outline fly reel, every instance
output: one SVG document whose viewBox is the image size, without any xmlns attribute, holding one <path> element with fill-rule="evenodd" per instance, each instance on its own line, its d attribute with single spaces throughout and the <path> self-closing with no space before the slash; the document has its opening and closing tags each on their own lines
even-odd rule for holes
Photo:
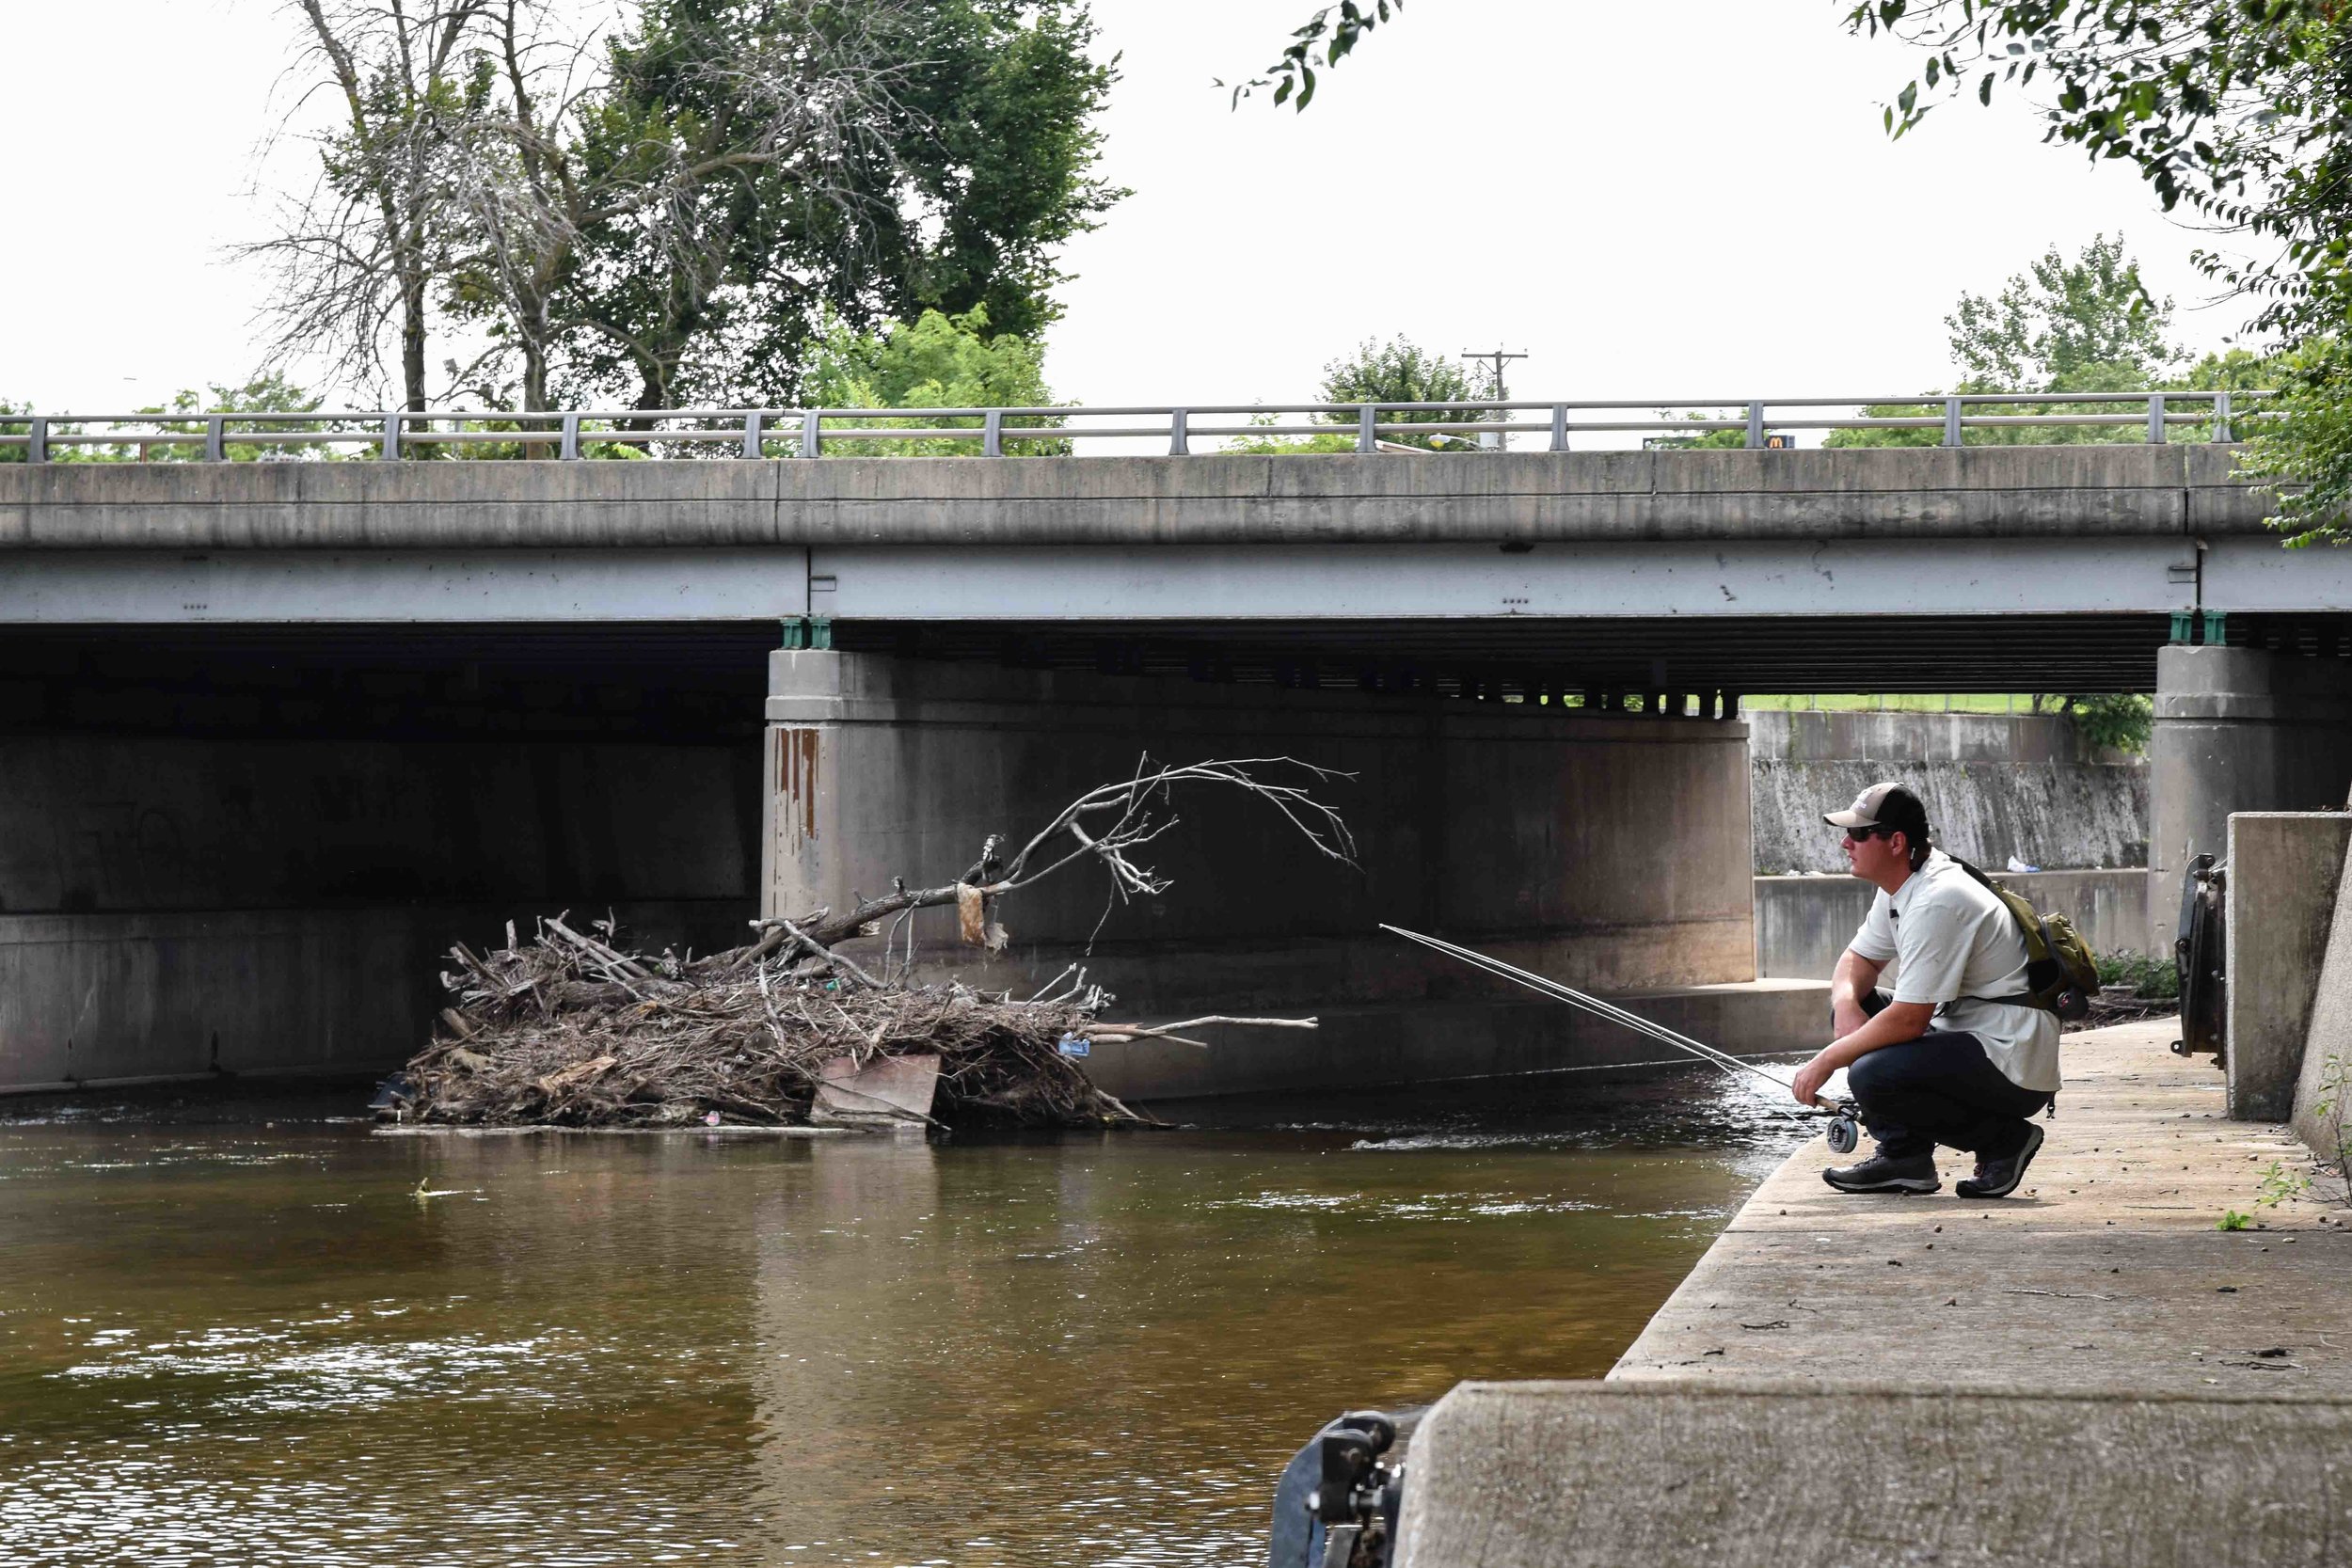
<svg viewBox="0 0 2352 1568">
<path fill-rule="evenodd" d="M 1836 1103 L 1833 1118 L 1826 1133 L 1826 1141 L 1831 1150 L 1839 1154 L 1851 1153 L 1857 1148 L 1860 1137 L 1860 1127 L 1856 1110 L 1851 1101 L 1840 1101 Z"/>
</svg>

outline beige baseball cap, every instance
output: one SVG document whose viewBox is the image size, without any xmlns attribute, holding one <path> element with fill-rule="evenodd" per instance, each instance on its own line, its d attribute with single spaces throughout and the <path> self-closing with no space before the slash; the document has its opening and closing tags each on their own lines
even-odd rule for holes
<svg viewBox="0 0 2352 1568">
<path fill-rule="evenodd" d="M 1873 784 L 1858 795 L 1847 810 L 1823 814 L 1824 823 L 1840 829 L 1877 828 L 1904 832 L 1915 843 L 1928 835 L 1928 821 L 1924 806 L 1905 785 L 1892 781 Z"/>
</svg>

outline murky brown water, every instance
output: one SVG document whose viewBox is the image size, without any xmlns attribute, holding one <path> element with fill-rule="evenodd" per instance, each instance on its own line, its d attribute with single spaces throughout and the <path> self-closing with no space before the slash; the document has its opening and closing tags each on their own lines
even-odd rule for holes
<svg viewBox="0 0 2352 1568">
<path fill-rule="evenodd" d="M 1343 1406 L 1431 1401 L 1462 1377 L 1600 1374 L 1796 1135 L 1739 1087 L 1683 1074 L 1643 1088 L 1539 1079 L 1503 1093 L 1318 1107 L 1217 1111 L 1256 1124 L 1168 1133 L 951 1144 L 723 1142 L 697 1137 L 373 1138 L 365 1125 L 152 1126 L 88 1117 L 0 1126 L 0 1559 L 20 1563 L 482 1565 L 640 1563 L 1247 1563 L 1260 1553 L 1272 1481 L 1288 1453 Z"/>
</svg>

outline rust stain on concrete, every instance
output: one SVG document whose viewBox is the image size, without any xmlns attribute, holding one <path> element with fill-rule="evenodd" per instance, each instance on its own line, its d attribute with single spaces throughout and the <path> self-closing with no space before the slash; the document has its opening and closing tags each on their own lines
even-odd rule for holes
<svg viewBox="0 0 2352 1568">
<path fill-rule="evenodd" d="M 818 732 L 813 728 L 780 728 L 777 733 L 776 778 L 779 798 L 777 819 L 790 834 L 793 848 L 815 840 L 818 766 Z"/>
</svg>

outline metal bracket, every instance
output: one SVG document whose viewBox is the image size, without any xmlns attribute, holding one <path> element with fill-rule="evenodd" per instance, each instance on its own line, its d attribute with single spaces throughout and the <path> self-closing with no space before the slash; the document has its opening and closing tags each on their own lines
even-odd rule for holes
<svg viewBox="0 0 2352 1568">
<path fill-rule="evenodd" d="M 782 620 L 782 647 L 787 651 L 830 651 L 833 646 L 831 620 L 822 618 L 798 617 Z"/>
</svg>

